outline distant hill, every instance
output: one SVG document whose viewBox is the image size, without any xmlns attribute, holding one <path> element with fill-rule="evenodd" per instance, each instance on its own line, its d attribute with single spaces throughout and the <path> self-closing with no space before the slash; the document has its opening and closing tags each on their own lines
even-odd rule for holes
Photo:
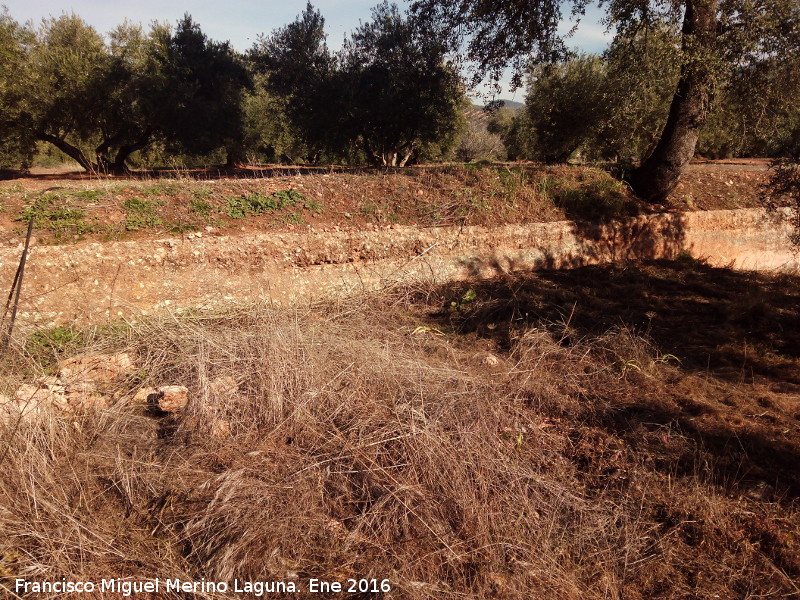
<svg viewBox="0 0 800 600">
<path fill-rule="evenodd" d="M 484 106 L 482 105 L 473 103 L 470 107 L 466 109 L 465 114 L 468 120 L 474 122 L 479 123 L 485 126 L 491 115 L 484 111 Z M 525 103 L 508 100 L 503 100 L 504 103 L 503 108 L 508 108 L 515 111 L 519 110 L 523 107 Z"/>
<path fill-rule="evenodd" d="M 524 107 L 524 102 L 521 102 L 509 100 L 501 100 L 504 102 L 504 106 L 505 108 L 509 108 L 516 111 Z"/>
</svg>

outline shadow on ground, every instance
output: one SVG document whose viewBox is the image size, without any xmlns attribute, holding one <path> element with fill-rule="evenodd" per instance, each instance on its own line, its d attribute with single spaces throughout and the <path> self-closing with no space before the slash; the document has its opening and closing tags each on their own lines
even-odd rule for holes
<svg viewBox="0 0 800 600">
<path fill-rule="evenodd" d="M 550 329 L 563 346 L 571 346 L 620 328 L 654 341 L 658 354 L 676 365 L 671 374 L 642 376 L 638 395 L 623 397 L 613 380 L 579 397 L 580 417 L 601 436 L 622 438 L 631 450 L 652 458 L 654 468 L 673 477 L 706 477 L 734 494 L 759 495 L 791 503 L 800 498 L 800 333 L 800 277 L 750 273 L 710 267 L 702 262 L 688 259 L 621 266 L 587 266 L 565 271 L 548 270 L 522 275 L 449 285 L 443 288 L 444 308 L 433 316 L 441 327 L 491 340 L 499 349 L 511 350 L 518 332 L 534 327 Z M 590 452 L 581 459 L 589 470 L 597 458 Z M 687 442 L 673 444 L 674 438 Z"/>
<path fill-rule="evenodd" d="M 534 273 L 445 286 L 442 291 L 446 305 L 469 289 L 474 290 L 476 301 L 460 311 L 439 313 L 439 317 L 448 320 L 460 330 L 493 337 L 501 346 L 508 346 L 510 329 L 535 322 L 546 322 L 567 328 L 570 336 L 596 335 L 615 327 L 623 325 L 654 340 L 663 352 L 675 355 L 688 370 L 713 373 L 727 379 L 752 382 L 756 376 L 770 377 L 800 386 L 796 360 L 800 355 L 800 340 L 796 334 L 800 329 L 800 277 L 789 275 L 772 276 L 712 267 L 700 261 L 688 259 L 617 266 L 597 265 L 565 270 L 543 270 Z"/>
</svg>

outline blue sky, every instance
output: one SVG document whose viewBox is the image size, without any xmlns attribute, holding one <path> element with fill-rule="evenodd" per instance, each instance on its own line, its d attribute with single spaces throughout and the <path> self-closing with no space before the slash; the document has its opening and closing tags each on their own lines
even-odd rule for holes
<svg viewBox="0 0 800 600">
<path fill-rule="evenodd" d="M 173 24 L 186 12 L 190 13 L 206 34 L 213 39 L 222 41 L 227 40 L 238 50 L 243 51 L 250 47 L 261 33 L 267 33 L 292 21 L 305 8 L 306 0 L 185 0 L 181 2 L 158 0 L 137 0 L 130 2 L 107 0 L 0 0 L 7 5 L 10 15 L 18 21 L 33 21 L 36 25 L 45 17 L 59 15 L 64 12 L 74 12 L 102 33 L 106 33 L 126 19 L 146 25 L 153 21 L 165 21 Z M 380 0 L 316 0 L 312 3 L 321 11 L 326 20 L 329 46 L 334 50 L 339 48 L 346 34 L 370 17 L 370 9 Z M 603 26 L 598 23 L 600 11 L 591 9 L 569 44 L 588 52 L 600 52 L 610 39 Z M 401 0 L 398 5 L 404 9 L 409 3 Z M 570 26 L 565 23 L 561 29 L 568 30 Z M 517 92 L 518 100 L 522 92 Z"/>
</svg>

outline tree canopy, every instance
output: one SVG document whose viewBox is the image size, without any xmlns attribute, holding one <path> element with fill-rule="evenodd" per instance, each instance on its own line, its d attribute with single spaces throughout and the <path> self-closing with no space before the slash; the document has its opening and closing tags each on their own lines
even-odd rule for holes
<svg viewBox="0 0 800 600">
<path fill-rule="evenodd" d="M 327 47 L 323 16 L 309 2 L 303 12 L 294 22 L 276 30 L 268 36 L 262 36 L 250 51 L 248 57 L 255 71 L 264 77 L 264 93 L 268 93 L 280 101 L 294 133 L 294 148 L 303 152 L 307 161 L 315 162 L 323 152 L 336 153 L 343 145 L 340 118 L 344 109 L 336 60 Z"/>
<path fill-rule="evenodd" d="M 343 47 L 341 63 L 348 93 L 349 128 L 352 136 L 359 140 L 368 159 L 380 166 L 404 166 L 414 154 L 437 154 L 453 145 L 455 133 L 462 124 L 462 101 L 464 92 L 458 72 L 445 61 L 446 47 L 417 19 L 405 19 L 395 5 L 385 2 L 373 9 L 372 20 L 355 31 Z"/>
<path fill-rule="evenodd" d="M 188 14 L 173 26 L 155 24 L 146 29 L 126 22 L 104 36 L 73 13 L 46 19 L 38 26 L 18 24 L 3 9 L 0 23 L 0 165 L 29 165 L 33 156 L 49 143 L 91 171 L 114 173 L 159 156 L 184 161 L 228 159 L 230 165 L 246 159 L 315 163 L 321 161 L 397 166 L 454 155 L 464 159 L 497 155 L 501 137 L 509 157 L 561 162 L 571 157 L 610 160 L 630 166 L 627 178 L 639 195 L 656 203 L 665 198 L 696 151 L 712 156 L 785 154 L 800 121 L 800 0 L 596 0 L 617 35 L 603 55 L 578 55 L 565 48 L 568 41 L 559 28 L 563 16 L 581 17 L 591 0 L 416 0 L 406 15 L 386 1 L 374 8 L 371 18 L 351 33 L 338 53 L 328 48 L 323 15 L 309 3 L 295 21 L 262 37 L 243 57 L 227 43 L 210 40 Z M 526 107 L 516 115 L 507 111 L 467 126 L 463 66 L 475 68 L 473 81 L 498 80 L 509 65 L 516 84 L 527 83 Z"/>
<path fill-rule="evenodd" d="M 299 146 L 305 148 L 311 162 L 321 155 L 344 157 L 359 153 L 371 163 L 382 166 L 403 166 L 413 158 L 440 154 L 453 144 L 455 135 L 462 123 L 461 106 L 464 91 L 459 73 L 445 61 L 446 46 L 429 33 L 421 21 L 404 18 L 395 5 L 384 2 L 373 10 L 372 19 L 362 25 L 347 39 L 341 52 L 334 54 L 327 48 L 323 16 L 310 3 L 294 22 L 260 39 L 248 55 L 256 71 L 265 77 L 263 94 L 271 94 L 280 99 Z"/>
<path fill-rule="evenodd" d="M 174 32 L 164 25 L 153 25 L 147 34 L 140 26 L 123 23 L 105 38 L 74 13 L 44 20 L 38 29 L 20 26 L 4 14 L 0 20 L 0 42 L 4 56 L 0 73 L 0 100 L 5 108 L 0 126 L 5 137 L 30 154 L 33 140 L 50 143 L 86 169 L 97 172 L 122 172 L 130 155 L 160 138 L 170 147 L 189 153 L 203 153 L 221 146 L 239 147 L 242 139 L 242 96 L 249 83 L 249 74 L 227 44 L 210 41 L 188 15 L 179 22 Z"/>
<path fill-rule="evenodd" d="M 669 112 L 658 142 L 650 154 L 631 175 L 630 182 L 639 196 L 654 202 L 663 200 L 674 188 L 683 169 L 694 154 L 701 127 L 707 119 L 718 84 L 729 76 L 731 69 L 794 51 L 800 43 L 800 3 L 796 0 L 597 0 L 606 12 L 606 23 L 616 28 L 617 36 L 632 37 L 648 29 L 680 24 L 680 70 Z M 590 0 L 416 0 L 411 4 L 415 13 L 435 25 L 439 33 L 455 49 L 466 39 L 465 58 L 476 63 L 476 80 L 486 77 L 498 81 L 509 64 L 514 69 L 514 84 L 519 85 L 526 70 L 533 64 L 564 58 L 566 50 L 563 36 L 559 34 L 558 27 L 565 10 L 577 17 L 584 14 Z"/>
<path fill-rule="evenodd" d="M 19 75 L 23 70 L 26 59 L 26 49 L 35 41 L 32 32 L 11 19 L 4 6 L 0 14 L 0 168 L 17 164 L 27 166 L 32 157 L 34 144 L 29 124 L 24 122 L 25 118 L 23 111 L 24 92 L 19 83 Z"/>
</svg>

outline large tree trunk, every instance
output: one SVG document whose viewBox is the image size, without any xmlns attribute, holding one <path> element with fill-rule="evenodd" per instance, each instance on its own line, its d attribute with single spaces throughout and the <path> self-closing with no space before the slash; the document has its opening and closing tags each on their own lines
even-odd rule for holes
<svg viewBox="0 0 800 600">
<path fill-rule="evenodd" d="M 717 0 L 687 0 L 682 30 L 682 46 L 686 57 L 672 102 L 668 119 L 659 141 L 653 152 L 632 174 L 630 181 L 633 191 L 641 198 L 652 203 L 663 202 L 675 188 L 684 169 L 694 155 L 699 132 L 707 117 L 712 94 L 713 79 L 711 62 L 717 27 Z"/>
<path fill-rule="evenodd" d="M 136 142 L 130 144 L 122 145 L 117 152 L 114 161 L 110 166 L 110 172 L 116 175 L 126 174 L 128 170 L 126 163 L 127 158 L 134 152 L 144 148 L 149 144 L 152 133 L 148 128 Z"/>
<path fill-rule="evenodd" d="M 238 169 L 243 167 L 246 163 L 246 161 L 241 147 L 233 146 L 226 147 L 226 160 L 225 169 Z"/>
</svg>

